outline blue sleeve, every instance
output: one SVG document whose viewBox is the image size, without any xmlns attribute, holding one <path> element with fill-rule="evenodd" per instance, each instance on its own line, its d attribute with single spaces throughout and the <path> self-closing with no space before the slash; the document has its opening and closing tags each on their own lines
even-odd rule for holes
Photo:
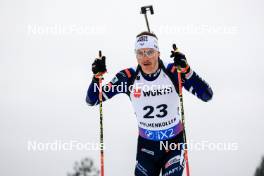
<svg viewBox="0 0 264 176">
<path fill-rule="evenodd" d="M 135 72 L 133 68 L 129 68 L 129 69 L 122 70 L 116 74 L 114 78 L 108 83 L 104 85 L 103 84 L 102 91 L 102 95 L 103 93 L 102 100 L 105 101 L 109 99 L 110 99 L 116 95 L 121 93 L 125 93 L 128 94 L 129 88 L 128 90 L 129 83 L 128 85 L 130 78 L 131 80 L 131 74 L 133 74 Z M 88 88 L 87 94 L 86 97 L 86 101 L 88 105 L 93 106 L 99 104 L 99 82 L 94 79 L 93 79 Z"/>
<path fill-rule="evenodd" d="M 200 99 L 205 102 L 207 102 L 212 99 L 213 95 L 213 92 L 211 88 L 208 83 L 201 78 L 197 73 L 191 70 L 190 76 L 187 80 L 187 78 L 184 79 L 184 83 L 183 84 L 185 89 L 190 92 L 194 95 L 195 95 Z"/>
<path fill-rule="evenodd" d="M 201 78 L 196 72 L 191 69 L 190 69 L 188 73 L 183 77 L 183 85 L 185 89 L 193 94 L 203 101 L 206 102 L 212 99 L 213 95 L 213 92 L 211 88 L 208 83 Z M 176 80 L 178 85 L 178 76 L 176 71 L 173 75 Z M 167 69 L 170 70 L 172 69 L 173 65 L 173 63 L 170 64 L 169 63 Z"/>
</svg>

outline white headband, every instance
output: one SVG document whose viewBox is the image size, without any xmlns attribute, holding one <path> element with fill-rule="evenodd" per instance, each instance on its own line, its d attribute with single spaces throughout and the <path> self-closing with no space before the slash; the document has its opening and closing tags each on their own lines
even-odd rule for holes
<svg viewBox="0 0 264 176">
<path fill-rule="evenodd" d="M 156 50 L 159 51 L 158 42 L 156 38 L 152 36 L 147 35 L 143 35 L 141 36 L 140 36 L 136 38 L 135 49 L 136 50 L 144 48 L 151 48 Z"/>
</svg>

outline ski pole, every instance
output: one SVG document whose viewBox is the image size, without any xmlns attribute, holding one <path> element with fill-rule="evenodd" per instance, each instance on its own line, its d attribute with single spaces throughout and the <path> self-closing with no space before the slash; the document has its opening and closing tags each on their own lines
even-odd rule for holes
<svg viewBox="0 0 264 176">
<path fill-rule="evenodd" d="M 186 135 L 185 126 L 185 120 L 184 109 L 183 102 L 182 85 L 182 80 L 181 75 L 182 69 L 179 65 L 177 68 L 178 77 L 179 91 L 180 107 L 181 116 L 183 127 L 183 137 L 184 143 L 186 147 L 185 149 L 184 147 L 184 156 L 186 164 L 186 172 L 187 176 L 190 176 L 189 164 L 188 155 L 188 151 Z M 173 46 L 174 52 L 178 52 L 178 50 L 175 43 L 174 45 L 173 43 Z"/>
<path fill-rule="evenodd" d="M 103 131 L 103 119 L 102 102 L 102 86 L 103 74 L 105 74 L 100 72 L 96 74 L 96 78 L 100 79 L 99 80 L 99 104 L 100 120 L 100 170 L 101 176 L 104 176 L 104 148 Z M 99 59 L 103 58 L 102 57 L 102 53 L 100 49 L 99 51 Z"/>
<path fill-rule="evenodd" d="M 150 31 L 150 29 L 148 20 L 147 15 L 147 11 L 149 10 L 152 16 L 154 13 L 153 6 L 151 5 L 147 6 L 145 6 L 141 7 L 141 12 L 139 13 L 144 14 L 145 19 L 148 31 L 149 33 Z"/>
</svg>

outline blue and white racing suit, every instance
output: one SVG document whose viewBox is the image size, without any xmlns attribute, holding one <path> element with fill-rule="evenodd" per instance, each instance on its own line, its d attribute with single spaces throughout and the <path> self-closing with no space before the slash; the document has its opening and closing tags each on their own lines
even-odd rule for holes
<svg viewBox="0 0 264 176">
<path fill-rule="evenodd" d="M 115 77 L 107 84 L 103 86 L 103 101 L 107 100 L 120 93 L 124 93 L 128 95 L 132 103 L 137 119 L 139 132 L 137 152 L 137 162 L 135 170 L 135 176 L 159 176 L 161 171 L 163 176 L 175 175 L 181 176 L 184 168 L 183 148 L 178 146 L 177 150 L 168 150 L 164 148 L 161 148 L 161 142 L 166 143 L 183 143 L 183 128 L 180 117 L 179 108 L 178 81 L 177 72 L 173 63 L 165 64 L 159 59 L 159 68 L 154 74 L 148 75 L 143 72 L 140 67 L 124 69 L 117 73 Z M 197 75 L 191 68 L 183 77 L 183 87 L 203 101 L 207 102 L 212 98 L 213 92 L 209 85 Z M 93 80 L 90 85 L 87 92 L 86 101 L 89 105 L 97 105 L 99 101 L 98 97 L 99 93 L 97 80 Z M 106 87 L 112 91 L 106 91 Z M 123 85 L 122 89 L 119 88 Z"/>
</svg>

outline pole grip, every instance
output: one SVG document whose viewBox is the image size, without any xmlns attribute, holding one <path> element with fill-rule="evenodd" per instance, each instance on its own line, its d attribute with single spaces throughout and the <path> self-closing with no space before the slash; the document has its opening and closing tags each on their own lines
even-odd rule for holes
<svg viewBox="0 0 264 176">
<path fill-rule="evenodd" d="M 99 60 L 102 56 L 102 52 L 103 51 L 99 50 Z"/>
</svg>

